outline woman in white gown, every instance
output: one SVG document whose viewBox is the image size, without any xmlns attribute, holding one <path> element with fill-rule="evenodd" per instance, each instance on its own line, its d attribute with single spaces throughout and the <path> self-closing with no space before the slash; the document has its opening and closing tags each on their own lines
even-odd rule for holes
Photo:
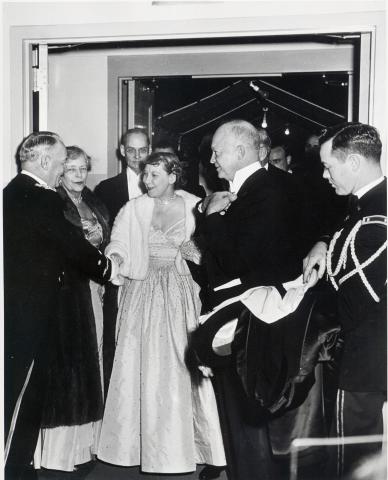
<svg viewBox="0 0 388 480">
<path fill-rule="evenodd" d="M 224 465 L 225 459 L 214 393 L 209 378 L 203 378 L 198 382 L 191 377 L 184 360 L 189 333 L 196 328 L 200 311 L 199 288 L 193 280 L 184 258 L 199 261 L 199 253 L 190 239 L 195 227 L 193 211 L 199 199 L 185 191 L 174 189 L 182 174 L 177 156 L 169 153 L 153 153 L 143 164 L 143 181 L 148 193 L 130 201 L 123 207 L 116 218 L 106 254 L 116 259 L 120 266 L 120 273 L 112 282 L 122 285 L 117 325 L 116 351 L 104 414 L 98 451 L 99 459 L 116 465 L 127 466 L 140 465 L 143 472 L 180 473 L 194 471 L 197 464 Z"/>
</svg>

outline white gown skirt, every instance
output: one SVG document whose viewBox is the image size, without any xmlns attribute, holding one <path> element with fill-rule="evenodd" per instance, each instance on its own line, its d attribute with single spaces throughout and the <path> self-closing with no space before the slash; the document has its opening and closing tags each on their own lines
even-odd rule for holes
<svg viewBox="0 0 388 480">
<path fill-rule="evenodd" d="M 197 464 L 225 465 L 225 458 L 214 392 L 209 378 L 202 378 L 198 383 L 191 377 L 184 360 L 189 334 L 197 325 L 200 305 L 198 287 L 190 275 L 179 275 L 172 260 L 150 259 L 150 265 L 146 280 L 130 280 L 122 287 L 117 328 L 117 345 L 98 448 L 98 458 L 106 462 L 123 466 L 140 465 L 143 472 L 178 473 L 194 471 Z"/>
</svg>

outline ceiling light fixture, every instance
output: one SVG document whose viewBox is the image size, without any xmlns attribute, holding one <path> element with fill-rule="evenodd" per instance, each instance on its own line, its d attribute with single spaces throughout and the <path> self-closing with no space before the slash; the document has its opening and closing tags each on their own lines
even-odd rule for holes
<svg viewBox="0 0 388 480">
<path fill-rule="evenodd" d="M 263 114 L 263 119 L 261 125 L 262 128 L 265 129 L 268 127 L 267 118 L 268 107 L 263 107 L 263 109 L 262 109 L 264 113 Z"/>
</svg>

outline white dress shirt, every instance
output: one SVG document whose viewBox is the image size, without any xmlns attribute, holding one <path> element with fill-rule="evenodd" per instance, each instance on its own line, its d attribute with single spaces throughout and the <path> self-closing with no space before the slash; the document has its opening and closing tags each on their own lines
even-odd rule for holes
<svg viewBox="0 0 388 480">
<path fill-rule="evenodd" d="M 141 180 L 140 175 L 136 174 L 131 168 L 127 167 L 128 192 L 129 198 L 130 200 L 139 196 L 143 193 L 140 187 L 140 184 Z"/>
<path fill-rule="evenodd" d="M 244 182 L 255 172 L 260 169 L 260 168 L 264 168 L 268 170 L 268 163 L 263 167 L 258 161 L 248 165 L 238 170 L 235 174 L 233 181 L 229 181 L 230 187 L 230 192 L 237 194 Z"/>
</svg>

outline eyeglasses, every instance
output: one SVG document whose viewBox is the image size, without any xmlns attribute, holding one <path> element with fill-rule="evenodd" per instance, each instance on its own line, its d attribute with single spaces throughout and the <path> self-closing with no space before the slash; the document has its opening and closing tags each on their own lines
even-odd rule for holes
<svg viewBox="0 0 388 480">
<path fill-rule="evenodd" d="M 148 147 L 142 147 L 137 149 L 129 146 L 125 148 L 125 152 L 129 155 L 134 156 L 142 156 L 147 155 L 149 150 Z"/>
<path fill-rule="evenodd" d="M 81 174 L 86 174 L 88 171 L 87 167 L 72 167 L 66 168 L 65 166 L 65 173 L 68 173 L 75 174 L 79 172 Z"/>
</svg>

